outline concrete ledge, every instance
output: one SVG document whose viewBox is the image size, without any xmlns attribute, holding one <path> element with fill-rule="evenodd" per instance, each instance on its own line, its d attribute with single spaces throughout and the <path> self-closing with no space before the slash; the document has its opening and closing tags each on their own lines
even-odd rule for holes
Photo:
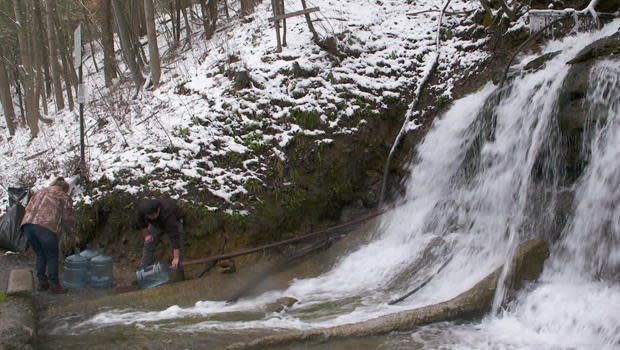
<svg viewBox="0 0 620 350">
<path fill-rule="evenodd" d="M 32 295 L 34 283 L 33 282 L 33 272 L 29 269 L 14 269 L 10 272 L 6 294 L 9 296 L 15 296 L 19 295 L 26 296 L 30 296 Z"/>
</svg>

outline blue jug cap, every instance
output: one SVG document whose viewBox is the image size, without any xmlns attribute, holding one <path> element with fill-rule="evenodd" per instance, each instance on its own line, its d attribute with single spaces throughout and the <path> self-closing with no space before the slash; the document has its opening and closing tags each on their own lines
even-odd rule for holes
<svg viewBox="0 0 620 350">
<path fill-rule="evenodd" d="M 93 262 L 103 262 L 103 263 L 112 261 L 113 260 L 111 256 L 108 256 L 104 255 L 103 250 L 102 248 L 97 255 L 90 260 Z"/>
<path fill-rule="evenodd" d="M 85 257 L 80 255 L 80 249 L 78 248 L 76 248 L 76 250 L 75 254 L 72 255 L 67 257 L 65 260 L 65 261 L 70 262 L 77 262 L 75 263 L 82 262 L 86 262 L 88 259 Z"/>
<path fill-rule="evenodd" d="M 80 255 L 86 257 L 87 259 L 91 259 L 95 256 L 99 254 L 99 252 L 91 248 L 91 244 L 90 243 L 86 245 L 87 249 L 81 252 Z"/>
</svg>

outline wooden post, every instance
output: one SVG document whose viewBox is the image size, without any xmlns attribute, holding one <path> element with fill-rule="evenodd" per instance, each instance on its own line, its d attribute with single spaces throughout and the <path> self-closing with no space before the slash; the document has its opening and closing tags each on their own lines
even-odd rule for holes
<svg viewBox="0 0 620 350">
<path fill-rule="evenodd" d="M 282 52 L 282 45 L 286 46 L 286 35 L 284 32 L 284 44 L 281 43 L 280 34 L 280 26 L 279 21 L 288 18 L 297 16 L 302 15 L 306 15 L 306 18 L 309 22 L 309 13 L 319 11 L 319 7 L 315 7 L 306 9 L 305 6 L 305 1 L 303 2 L 304 6 L 303 10 L 288 13 L 284 13 L 283 2 L 282 5 L 282 11 L 280 14 L 279 8 L 280 0 L 271 0 L 274 16 L 269 18 L 268 17 L 268 21 L 273 21 L 275 25 L 277 42 L 278 47 L 276 52 Z M 318 38 L 310 21 L 309 27 L 310 26 L 313 33 L 313 39 Z M 284 31 L 286 31 L 286 27 L 284 27 Z"/>
<path fill-rule="evenodd" d="M 313 36 L 313 40 L 316 42 L 318 39 L 318 35 L 315 30 L 309 14 L 307 11 L 304 15 L 308 26 Z M 305 0 L 301 0 L 303 10 L 306 11 L 307 9 L 306 2 Z"/>
<path fill-rule="evenodd" d="M 286 23 L 286 18 L 285 18 L 282 20 L 283 24 L 282 43 L 282 45 L 286 47 L 287 46 L 286 39 L 287 26 Z M 284 0 L 279 0 L 279 6 L 280 4 L 279 11 L 279 15 L 281 15 L 285 14 Z"/>
<path fill-rule="evenodd" d="M 278 9 L 277 1 L 279 0 L 271 0 L 274 16 L 274 21 L 276 33 L 277 43 L 277 48 L 276 52 L 280 53 L 281 51 L 282 53 L 282 45 L 280 35 L 280 28 L 279 19 L 276 18 L 279 16 L 277 9 Z"/>
</svg>

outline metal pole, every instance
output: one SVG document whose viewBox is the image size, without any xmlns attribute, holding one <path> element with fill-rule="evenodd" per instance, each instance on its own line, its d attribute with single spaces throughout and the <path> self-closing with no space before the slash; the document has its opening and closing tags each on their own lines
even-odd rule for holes
<svg viewBox="0 0 620 350">
<path fill-rule="evenodd" d="M 85 167 L 85 154 L 84 131 L 84 99 L 79 104 L 79 110 L 80 132 L 80 163 L 81 171 L 84 171 Z M 80 61 L 79 68 L 79 89 L 83 90 L 83 73 L 82 64 Z M 85 91 L 80 91 L 80 95 L 81 93 L 84 97 Z"/>
</svg>

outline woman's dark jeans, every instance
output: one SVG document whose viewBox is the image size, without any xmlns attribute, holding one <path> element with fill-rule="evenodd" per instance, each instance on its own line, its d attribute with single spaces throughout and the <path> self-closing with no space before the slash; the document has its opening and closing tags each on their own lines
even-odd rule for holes
<svg viewBox="0 0 620 350">
<path fill-rule="evenodd" d="M 27 224 L 23 226 L 23 231 L 25 232 L 27 239 L 36 255 L 36 262 L 37 278 L 42 281 L 49 280 L 50 283 L 55 284 L 59 283 L 58 268 L 58 238 L 55 233 L 41 226 L 33 224 Z M 46 273 L 46 267 L 47 269 L 47 276 Z"/>
</svg>

